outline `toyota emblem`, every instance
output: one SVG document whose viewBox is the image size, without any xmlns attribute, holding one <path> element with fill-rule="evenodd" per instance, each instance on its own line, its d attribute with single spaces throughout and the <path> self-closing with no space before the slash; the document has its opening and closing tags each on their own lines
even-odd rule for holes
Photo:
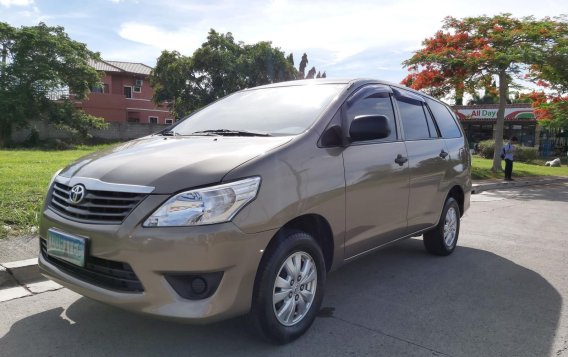
<svg viewBox="0 0 568 357">
<path fill-rule="evenodd" d="M 85 187 L 82 185 L 76 185 L 72 187 L 70 194 L 70 201 L 74 204 L 78 204 L 83 200 L 85 193 Z"/>
</svg>

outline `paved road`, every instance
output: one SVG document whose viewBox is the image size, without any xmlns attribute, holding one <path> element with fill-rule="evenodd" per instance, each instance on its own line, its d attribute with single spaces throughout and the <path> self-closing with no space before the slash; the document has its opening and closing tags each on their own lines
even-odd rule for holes
<svg viewBox="0 0 568 357">
<path fill-rule="evenodd" d="M 190 326 L 157 320 L 125 312 L 81 297 L 65 289 L 0 303 L 0 356 L 76 356 L 181 355 L 200 356 L 223 355 L 244 356 L 258 355 L 377 356 L 568 356 L 568 310 L 563 303 L 568 294 L 568 183 L 500 191 L 490 191 L 473 197 L 472 207 L 463 220 L 459 247 L 452 256 L 445 258 L 431 257 L 423 252 L 421 239 L 409 240 L 358 260 L 330 275 L 324 304 L 327 308 L 306 336 L 287 346 L 271 346 L 256 339 L 247 329 L 247 319 L 239 318 L 209 326 Z"/>
</svg>

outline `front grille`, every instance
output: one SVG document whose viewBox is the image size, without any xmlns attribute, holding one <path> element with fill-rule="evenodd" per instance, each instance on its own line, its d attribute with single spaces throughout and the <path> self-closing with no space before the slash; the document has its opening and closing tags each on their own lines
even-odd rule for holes
<svg viewBox="0 0 568 357">
<path fill-rule="evenodd" d="M 144 292 L 143 286 L 129 264 L 125 263 L 108 260 L 91 256 L 86 257 L 85 267 L 81 267 L 53 257 L 47 254 L 47 243 L 45 239 L 40 239 L 40 247 L 43 258 L 60 269 L 75 277 L 98 286 L 112 290 L 124 292 Z"/>
<path fill-rule="evenodd" d="M 54 211 L 68 219 L 84 223 L 111 224 L 120 224 L 140 202 L 147 195 L 138 193 L 86 190 L 84 198 L 77 204 L 73 203 L 70 198 L 72 188 L 61 183 L 55 182 L 52 188 L 49 206 Z"/>
</svg>

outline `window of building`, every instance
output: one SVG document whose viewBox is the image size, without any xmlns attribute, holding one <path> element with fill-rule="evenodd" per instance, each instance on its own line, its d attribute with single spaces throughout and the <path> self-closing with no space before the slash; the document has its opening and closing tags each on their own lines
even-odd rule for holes
<svg viewBox="0 0 568 357">
<path fill-rule="evenodd" d="M 149 123 L 152 124 L 158 124 L 158 117 L 154 116 L 150 116 L 148 117 L 149 119 Z"/>
<path fill-rule="evenodd" d="M 141 93 L 141 87 L 137 86 L 136 86 L 134 88 L 133 86 L 133 91 L 137 93 Z"/>
<path fill-rule="evenodd" d="M 125 86 L 124 89 L 124 94 L 126 98 L 132 98 L 132 87 L 128 86 Z"/>
<path fill-rule="evenodd" d="M 165 124 L 173 124 L 174 120 L 170 118 L 166 118 L 165 120 Z"/>
<path fill-rule="evenodd" d="M 102 83 L 100 84 L 95 86 L 90 89 L 91 93 L 109 93 L 109 88 L 108 84 L 104 84 Z"/>
</svg>

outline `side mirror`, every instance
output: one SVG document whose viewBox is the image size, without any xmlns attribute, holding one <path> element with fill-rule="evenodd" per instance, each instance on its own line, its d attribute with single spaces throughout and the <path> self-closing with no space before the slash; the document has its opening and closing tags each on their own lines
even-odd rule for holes
<svg viewBox="0 0 568 357">
<path fill-rule="evenodd" d="M 391 133 L 387 117 L 382 115 L 362 115 L 354 118 L 349 129 L 349 134 L 351 142 L 373 140 L 383 139 L 388 137 Z"/>
</svg>

